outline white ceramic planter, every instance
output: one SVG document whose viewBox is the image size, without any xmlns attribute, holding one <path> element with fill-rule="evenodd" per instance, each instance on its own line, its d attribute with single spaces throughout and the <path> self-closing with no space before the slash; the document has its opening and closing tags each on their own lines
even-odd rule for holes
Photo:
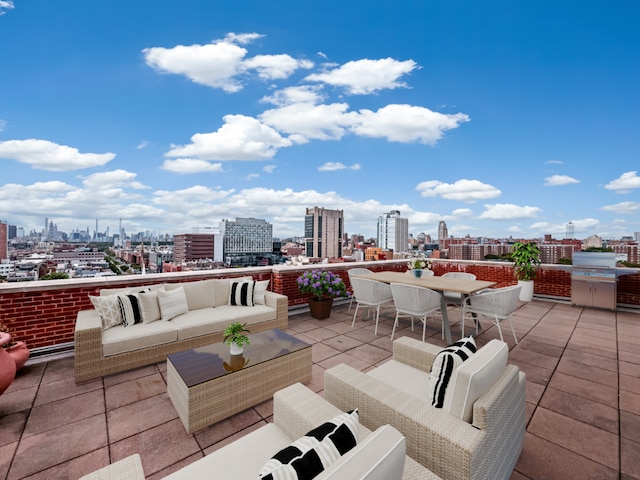
<svg viewBox="0 0 640 480">
<path fill-rule="evenodd" d="M 243 353 L 243 347 L 238 347 L 235 343 L 231 343 L 230 346 L 230 354 L 233 355 L 242 355 Z"/>
<path fill-rule="evenodd" d="M 519 300 L 527 302 L 531 301 L 533 297 L 534 287 L 534 281 L 530 280 L 519 280 L 517 285 L 521 286 L 521 290 L 519 296 Z"/>
</svg>

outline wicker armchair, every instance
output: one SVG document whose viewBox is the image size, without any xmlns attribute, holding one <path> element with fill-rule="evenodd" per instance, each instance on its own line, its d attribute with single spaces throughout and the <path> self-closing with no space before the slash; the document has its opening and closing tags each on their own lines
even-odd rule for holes
<svg viewBox="0 0 640 480">
<path fill-rule="evenodd" d="M 428 374 L 435 357 L 442 348 L 408 337 L 402 337 L 393 343 L 393 359 L 366 374 L 344 364 L 337 365 L 325 372 L 325 398 L 340 409 L 359 408 L 360 422 L 370 429 L 389 423 L 407 437 L 407 454 L 439 476 L 448 479 L 509 479 L 524 444 L 526 411 L 525 402 L 525 374 L 513 365 L 507 365 L 494 383 L 484 391 L 474 403 L 471 424 L 431 405 L 428 398 Z M 424 390 L 424 394 L 408 394 L 406 389 Z"/>
</svg>

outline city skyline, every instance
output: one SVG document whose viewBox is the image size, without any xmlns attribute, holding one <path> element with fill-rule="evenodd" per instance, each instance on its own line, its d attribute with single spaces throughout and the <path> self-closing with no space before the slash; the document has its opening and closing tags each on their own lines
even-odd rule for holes
<svg viewBox="0 0 640 480">
<path fill-rule="evenodd" d="M 176 5 L 154 2 L 112 2 L 109 9 L 77 0 L 61 3 L 16 0 L 0 2 L 0 161 L 0 218 L 27 231 L 42 229 L 42 218 L 51 217 L 61 231 L 91 229 L 97 218 L 114 233 L 121 219 L 126 232 L 184 233 L 234 217 L 260 218 L 272 223 L 275 237 L 301 236 L 307 207 L 344 210 L 344 231 L 375 238 L 377 218 L 385 212 L 399 210 L 409 223 L 409 232 L 437 235 L 439 222 L 445 220 L 451 237 L 539 238 L 547 234 L 563 239 L 569 221 L 576 237 L 620 238 L 640 231 L 639 125 L 637 120 L 640 35 L 636 27 L 640 6 L 630 3 L 610 8 L 577 2 L 524 4 L 509 2 L 480 3 L 465 1 L 443 4 L 413 1 L 392 5 L 387 2 L 303 4 L 281 1 L 277 8 L 254 0 L 211 5 L 189 0 Z"/>
</svg>

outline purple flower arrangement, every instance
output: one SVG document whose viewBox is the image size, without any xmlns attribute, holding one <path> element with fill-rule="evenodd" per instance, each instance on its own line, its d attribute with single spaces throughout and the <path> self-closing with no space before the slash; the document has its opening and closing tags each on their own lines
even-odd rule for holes
<svg viewBox="0 0 640 480">
<path fill-rule="evenodd" d="M 307 271 L 298 277 L 297 282 L 300 292 L 305 293 L 311 293 L 316 299 L 321 300 L 325 298 L 338 297 L 347 297 L 350 295 L 342 278 L 338 275 L 330 271 L 316 269 Z"/>
</svg>

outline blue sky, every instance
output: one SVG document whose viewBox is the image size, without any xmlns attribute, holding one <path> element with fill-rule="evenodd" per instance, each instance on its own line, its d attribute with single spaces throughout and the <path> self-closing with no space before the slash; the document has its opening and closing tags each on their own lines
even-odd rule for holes
<svg viewBox="0 0 640 480">
<path fill-rule="evenodd" d="M 577 239 L 595 235 L 614 239 L 640 231 L 640 11 L 639 2 L 535 1 L 321 1 L 162 1 L 0 0 L 0 219 L 29 230 L 41 229 L 46 216 L 66 231 L 89 228 L 116 231 L 120 217 L 127 232 L 181 233 L 237 217 L 254 217 L 273 222 L 275 236 L 302 235 L 305 207 L 343 208 L 346 232 L 374 236 L 378 215 L 400 209 L 414 235 L 422 231 L 436 237 L 438 221 L 446 220 L 451 235 L 527 238 L 564 237 L 567 222 L 572 221 Z"/>
</svg>

